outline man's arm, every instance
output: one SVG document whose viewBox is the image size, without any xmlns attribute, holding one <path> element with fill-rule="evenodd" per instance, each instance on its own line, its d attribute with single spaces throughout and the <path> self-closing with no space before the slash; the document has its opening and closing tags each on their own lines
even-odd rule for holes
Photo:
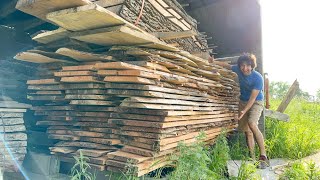
<svg viewBox="0 0 320 180">
<path fill-rule="evenodd" d="M 246 112 L 251 108 L 255 101 L 257 96 L 258 96 L 258 95 L 260 91 L 261 90 L 253 89 L 251 92 L 251 94 L 248 102 L 244 109 L 241 111 L 240 111 L 238 119 L 241 119 Z"/>
</svg>

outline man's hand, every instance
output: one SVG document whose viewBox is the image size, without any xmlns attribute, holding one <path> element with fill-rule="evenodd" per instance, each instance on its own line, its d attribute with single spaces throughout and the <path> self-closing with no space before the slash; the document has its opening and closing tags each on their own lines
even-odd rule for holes
<svg viewBox="0 0 320 180">
<path fill-rule="evenodd" d="M 241 111 L 240 110 L 239 115 L 237 118 L 238 121 L 243 117 L 246 112 L 247 111 Z"/>
</svg>

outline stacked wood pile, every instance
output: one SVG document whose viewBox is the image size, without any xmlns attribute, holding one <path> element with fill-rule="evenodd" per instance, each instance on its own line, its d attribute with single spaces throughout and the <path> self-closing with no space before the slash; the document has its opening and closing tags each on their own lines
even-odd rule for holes
<svg viewBox="0 0 320 180">
<path fill-rule="evenodd" d="M 0 60 L 0 138 L 0 168 L 4 171 L 16 171 L 18 168 L 18 163 L 20 166 L 24 158 L 27 150 L 27 139 L 25 119 L 25 113 L 31 106 L 23 103 L 27 103 L 26 88 L 26 81 L 33 76 L 34 67 L 26 63 L 20 61 L 4 59 L 5 60 Z"/>
<path fill-rule="evenodd" d="M 30 106 L 30 105 L 19 103 L 15 101 L 8 97 L 0 96 L 0 168 L 5 171 L 16 171 L 20 165 L 21 165 L 27 151 L 27 138 L 26 129 L 24 123 L 24 113 Z"/>
<path fill-rule="evenodd" d="M 41 67 L 56 67 L 48 72 L 50 76 L 28 81 L 29 89 L 29 100 L 40 101 L 39 105 L 34 107 L 35 114 L 42 118 L 36 124 L 48 127 L 47 131 L 49 137 L 58 141 L 55 145 L 50 148 L 51 152 L 59 156 L 66 161 L 71 161 L 73 156 L 81 151 L 90 158 L 91 165 L 101 170 L 125 171 L 129 161 L 138 176 L 145 174 L 166 164 L 166 157 L 177 150 L 178 142 L 192 143 L 201 130 L 206 133 L 206 143 L 211 144 L 224 127 L 229 131 L 235 127 L 234 115 L 237 111 L 237 101 L 239 90 L 235 74 L 219 66 L 210 64 L 204 59 L 194 56 L 167 43 L 133 25 L 122 18 L 96 4 L 83 0 L 73 0 L 61 2 L 39 0 L 34 2 L 20 0 L 17 5 L 19 9 L 58 25 L 60 29 L 39 34 L 32 39 L 44 44 L 40 47 L 18 54 L 15 59 L 37 63 L 42 63 Z M 67 66 L 54 65 L 61 62 Z M 160 162 L 154 167 L 153 162 Z"/>
<path fill-rule="evenodd" d="M 83 0 L 81 1 L 73 0 L 67 3 L 59 2 L 47 2 L 39 0 L 35 3 L 21 0 L 17 3 L 16 8 L 27 13 L 58 25 L 68 30 L 74 31 L 74 29 L 69 29 L 61 25 L 59 21 L 62 17 L 60 12 L 55 12 L 49 15 L 48 13 L 62 9 L 67 9 L 64 13 L 69 13 L 72 17 L 72 9 L 68 9 L 68 8 L 80 6 L 79 9 L 88 9 L 88 5 L 92 10 L 95 9 L 99 11 L 108 10 L 108 11 L 118 15 L 127 21 L 165 41 L 167 43 L 184 50 L 195 53 L 205 52 L 207 53 L 211 51 L 207 44 L 206 35 L 200 33 L 197 29 L 197 21 L 191 17 L 185 12 L 180 4 L 175 0 L 117 0 L 113 1 L 105 0 Z M 70 22 L 75 19 L 71 17 L 68 17 Z M 33 11 L 37 8 L 42 10 Z M 60 35 L 68 32 L 61 32 Z M 42 6 L 47 4 L 47 7 Z M 35 7 L 32 9 L 29 7 Z M 98 28 L 99 26 L 94 27 Z"/>
<path fill-rule="evenodd" d="M 176 44 L 180 47 L 187 51 L 192 52 L 196 52 L 207 51 L 208 47 L 206 39 L 197 30 L 197 24 L 196 20 L 191 17 L 186 13 L 178 2 L 174 0 L 119 0 L 113 1 L 99 0 L 93 2 L 103 7 L 125 19 L 129 22 L 135 24 L 139 27 L 148 32 L 152 33 L 169 44 Z M 169 32 L 180 32 L 178 37 L 165 37 L 161 36 Z M 142 10 L 142 14 L 140 14 Z"/>
</svg>

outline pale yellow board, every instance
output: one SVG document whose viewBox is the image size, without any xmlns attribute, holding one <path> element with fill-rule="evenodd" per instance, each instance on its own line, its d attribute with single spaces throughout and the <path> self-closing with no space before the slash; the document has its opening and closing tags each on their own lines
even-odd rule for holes
<svg viewBox="0 0 320 180">
<path fill-rule="evenodd" d="M 173 51 L 178 51 L 178 49 L 167 44 L 161 41 L 155 37 L 145 32 L 130 28 L 126 26 L 116 26 L 114 27 L 104 28 L 92 30 L 88 30 L 80 32 L 75 32 L 71 34 L 71 38 L 90 43 L 107 46 L 114 45 L 134 45 L 147 47 L 166 50 Z"/>
<path fill-rule="evenodd" d="M 70 33 L 70 32 L 62 28 L 58 28 L 57 30 L 49 31 L 42 33 L 39 34 L 32 38 L 34 40 L 40 43 L 46 44 L 52 42 L 66 38 Z"/>
<path fill-rule="evenodd" d="M 58 59 L 51 58 L 46 56 L 31 52 L 21 52 L 23 53 L 19 53 L 13 58 L 18 60 L 25 61 L 35 63 L 45 63 L 60 62 L 75 63 L 66 60 Z"/>
<path fill-rule="evenodd" d="M 120 25 L 128 23 L 123 19 L 117 15 L 110 11 L 96 4 L 90 4 L 88 5 L 82 6 L 75 8 L 66 9 L 50 13 L 46 17 L 51 21 L 68 30 L 75 31 L 79 31 L 99 28 Z"/>
<path fill-rule="evenodd" d="M 81 6 L 89 4 L 91 4 L 91 0 L 19 0 L 16 5 L 16 9 L 17 9 L 26 13 L 37 17 L 46 21 L 47 21 L 46 16 L 48 13 L 64 9 Z"/>
<path fill-rule="evenodd" d="M 65 48 L 61 48 L 57 50 L 56 53 L 66 56 L 70 57 L 79 61 L 108 61 L 112 60 L 112 57 L 110 56 L 97 54 L 86 52 L 76 50 L 72 49 Z"/>
</svg>

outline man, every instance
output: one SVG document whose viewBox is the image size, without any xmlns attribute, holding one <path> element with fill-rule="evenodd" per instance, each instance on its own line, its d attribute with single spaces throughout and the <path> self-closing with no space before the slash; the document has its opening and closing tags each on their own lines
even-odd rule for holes
<svg viewBox="0 0 320 180">
<path fill-rule="evenodd" d="M 262 134 L 258 127 L 258 122 L 260 117 L 263 110 L 263 78 L 261 74 L 254 70 L 256 66 L 256 58 L 253 54 L 245 53 L 238 58 L 237 65 L 231 67 L 229 64 L 221 62 L 215 62 L 215 63 L 224 67 L 230 69 L 238 75 L 239 82 L 240 86 L 240 99 L 239 106 L 238 129 L 246 134 L 246 138 L 247 144 L 249 149 L 250 155 L 253 160 L 255 159 L 255 155 L 254 150 L 255 143 L 254 138 L 259 146 L 260 151 L 259 164 L 259 168 L 263 169 L 269 166 L 269 161 L 267 157 L 264 143 L 264 139 Z"/>
</svg>

